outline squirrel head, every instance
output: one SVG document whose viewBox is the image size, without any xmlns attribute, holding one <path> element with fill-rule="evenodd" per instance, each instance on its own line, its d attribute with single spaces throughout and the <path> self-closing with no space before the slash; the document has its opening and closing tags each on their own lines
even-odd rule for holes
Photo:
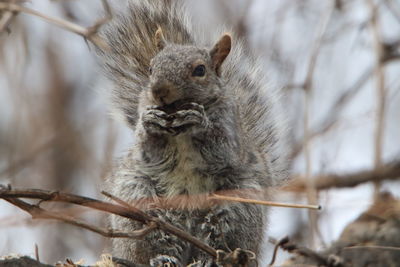
<svg viewBox="0 0 400 267">
<path fill-rule="evenodd" d="M 222 36 L 212 49 L 199 48 L 195 46 L 171 44 L 167 43 L 160 28 L 155 33 L 155 43 L 160 52 L 150 61 L 150 74 L 149 93 L 155 104 L 160 106 L 169 105 L 173 103 L 190 101 L 201 104 L 205 104 L 211 100 L 216 98 L 222 94 L 220 76 L 222 63 L 228 55 L 231 49 L 231 37 L 228 33 Z"/>
</svg>

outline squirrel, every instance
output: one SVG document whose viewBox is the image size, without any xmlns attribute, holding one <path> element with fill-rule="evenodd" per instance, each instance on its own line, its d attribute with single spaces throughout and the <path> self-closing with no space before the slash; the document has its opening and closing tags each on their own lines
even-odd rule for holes
<svg viewBox="0 0 400 267">
<path fill-rule="evenodd" d="M 229 33 L 223 34 L 213 45 L 198 31 L 191 26 L 189 16 L 183 1 L 163 0 L 129 0 L 126 8 L 114 16 L 113 20 L 104 26 L 100 33 L 110 48 L 107 52 L 99 52 L 100 61 L 106 76 L 112 83 L 112 96 L 114 105 L 134 132 L 135 142 L 108 179 L 108 190 L 114 195 L 141 208 L 150 214 L 171 223 L 205 242 L 216 249 L 231 251 L 237 248 L 258 253 L 263 239 L 267 208 L 252 204 L 228 202 L 202 206 L 201 196 L 208 195 L 218 192 L 231 192 L 235 195 L 253 198 L 270 198 L 272 188 L 286 178 L 285 124 L 279 109 L 277 90 L 269 86 L 255 58 L 246 54 L 239 38 Z M 150 233 L 140 240 L 120 238 L 112 239 L 113 256 L 152 266 L 182 266 L 199 260 L 204 266 L 215 266 L 213 259 L 179 238 L 159 230 Z M 127 232 L 143 228 L 140 223 L 112 215 L 111 224 L 113 228 Z M 168 199 L 182 197 L 175 208 L 167 205 Z"/>
</svg>

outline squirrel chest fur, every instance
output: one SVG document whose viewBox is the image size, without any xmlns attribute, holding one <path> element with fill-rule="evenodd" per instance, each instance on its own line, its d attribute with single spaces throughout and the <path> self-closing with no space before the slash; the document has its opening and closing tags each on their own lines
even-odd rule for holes
<svg viewBox="0 0 400 267">
<path fill-rule="evenodd" d="M 190 136 L 182 136 L 184 137 L 174 140 L 174 145 L 176 148 L 176 164 L 173 169 L 173 170 L 168 173 L 162 182 L 165 183 L 166 192 L 165 196 L 174 196 L 182 194 L 187 194 L 192 195 L 210 192 L 213 188 L 212 179 L 201 174 L 200 170 L 205 167 L 205 163 L 200 153 L 194 147 Z"/>
<path fill-rule="evenodd" d="M 108 187 L 112 194 L 133 204 L 142 199 L 149 199 L 161 204 L 174 197 L 191 197 L 193 205 L 181 202 L 174 206 L 145 206 L 144 211 L 171 223 L 218 249 L 229 251 L 240 248 L 258 253 L 262 240 L 266 217 L 265 208 L 243 203 L 225 203 L 220 205 L 200 206 L 196 198 L 219 191 L 230 192 L 234 195 L 256 198 L 268 196 L 269 188 L 285 177 L 285 154 L 282 150 L 282 136 L 284 132 L 276 107 L 277 99 L 272 89 L 267 86 L 255 60 L 245 56 L 240 41 L 233 38 L 231 34 L 224 34 L 210 46 L 190 26 L 182 1 L 156 0 L 128 0 L 128 7 L 101 31 L 111 50 L 107 52 L 98 51 L 106 75 L 113 83 L 113 98 L 116 109 L 121 111 L 128 124 L 134 129 L 135 143 L 108 180 Z M 215 260 L 176 237 L 160 231 L 154 231 L 141 240 L 114 238 L 112 247 L 114 256 L 125 258 L 138 263 L 155 266 L 172 263 L 172 266 L 181 266 L 197 261 L 206 266 L 213 266 Z M 112 215 L 110 224 L 117 230 L 133 231 L 142 227 L 139 223 Z"/>
</svg>

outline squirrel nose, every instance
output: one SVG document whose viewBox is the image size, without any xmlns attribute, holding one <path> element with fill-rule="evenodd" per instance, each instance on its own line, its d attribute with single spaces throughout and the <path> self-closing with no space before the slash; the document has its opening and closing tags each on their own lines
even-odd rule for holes
<svg viewBox="0 0 400 267">
<path fill-rule="evenodd" d="M 151 88 L 154 99 L 161 103 L 164 103 L 163 98 L 167 97 L 169 94 L 169 89 L 167 87 L 163 86 L 152 86 L 152 88 Z"/>
</svg>

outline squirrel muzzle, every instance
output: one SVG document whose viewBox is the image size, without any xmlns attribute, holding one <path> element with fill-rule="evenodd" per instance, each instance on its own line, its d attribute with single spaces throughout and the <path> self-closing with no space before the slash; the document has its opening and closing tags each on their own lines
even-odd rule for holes
<svg viewBox="0 0 400 267">
<path fill-rule="evenodd" d="M 179 94 L 177 89 L 169 82 L 163 82 L 165 81 L 160 82 L 156 81 L 158 82 L 151 83 L 151 85 L 150 85 L 152 97 L 158 106 L 168 105 L 180 99 L 180 94 Z"/>
<path fill-rule="evenodd" d="M 168 98 L 169 93 L 169 89 L 165 87 L 153 87 L 152 90 L 152 95 L 154 99 L 157 103 L 159 105 L 163 105 L 168 103 L 165 103 L 166 98 Z"/>
</svg>

